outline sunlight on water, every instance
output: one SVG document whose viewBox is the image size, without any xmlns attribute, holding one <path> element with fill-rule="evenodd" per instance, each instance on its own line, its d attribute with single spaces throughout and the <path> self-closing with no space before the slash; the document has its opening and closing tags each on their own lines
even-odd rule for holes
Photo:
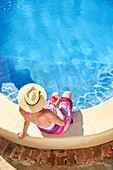
<svg viewBox="0 0 113 170">
<path fill-rule="evenodd" d="M 12 83 L 16 84 L 18 89 L 27 82 L 31 82 L 32 81 L 41 85 L 45 88 L 49 97 L 53 91 L 59 91 L 61 95 L 66 90 L 70 90 L 73 95 L 73 100 L 76 105 L 88 104 L 88 100 L 94 100 L 95 96 L 97 101 L 98 96 L 97 89 L 102 81 L 100 76 L 103 75 L 109 77 L 110 81 L 108 87 L 102 94 L 113 87 L 112 83 L 113 57 L 113 47 L 112 43 L 113 35 L 113 5 L 112 1 L 102 0 L 104 1 L 91 0 L 59 0 L 55 1 L 47 0 L 22 0 L 12 1 L 14 0 L 7 1 L 0 1 L 0 13 L 1 11 L 0 19 L 1 23 L 0 28 L 0 55 L 6 59 Z M 104 101 L 104 97 L 99 100 L 99 102 Z M 107 70 L 103 72 L 103 68 Z M 108 72 L 111 76 L 107 76 Z M 107 69 L 111 68 L 109 72 Z M 90 103 L 89 105 L 85 107 L 90 107 Z"/>
</svg>

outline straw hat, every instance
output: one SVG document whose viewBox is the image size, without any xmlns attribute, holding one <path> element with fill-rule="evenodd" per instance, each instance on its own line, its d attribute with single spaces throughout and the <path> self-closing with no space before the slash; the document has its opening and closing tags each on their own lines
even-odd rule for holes
<svg viewBox="0 0 113 170">
<path fill-rule="evenodd" d="M 40 111 L 44 106 L 46 102 L 47 98 L 47 96 L 46 92 L 43 87 L 40 86 L 40 85 L 33 83 L 29 83 L 31 84 L 24 85 L 20 90 L 18 94 L 18 102 L 19 104 L 22 108 L 23 109 L 27 112 L 33 113 L 36 112 Z"/>
</svg>

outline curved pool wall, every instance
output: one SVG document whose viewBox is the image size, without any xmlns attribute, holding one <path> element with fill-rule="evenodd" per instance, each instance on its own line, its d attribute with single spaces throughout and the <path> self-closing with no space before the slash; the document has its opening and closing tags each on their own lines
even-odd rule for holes
<svg viewBox="0 0 113 170">
<path fill-rule="evenodd" d="M 112 97 L 113 91 L 113 85 L 112 81 L 113 73 L 113 60 L 112 56 L 113 52 L 112 43 L 113 28 L 112 30 L 113 20 L 112 21 L 113 16 L 112 9 L 113 5 L 112 1 L 101 1 L 97 2 L 96 0 L 90 1 L 82 0 L 72 1 L 74 0 L 58 1 L 55 3 L 48 1 L 14 1 L 11 0 L 0 2 L 0 10 L 1 14 L 0 19 L 1 23 L 0 28 L 0 55 L 6 60 L 7 64 L 8 72 L 10 79 L 13 84 L 3 84 L 3 88 L 1 90 L 6 96 L 10 96 L 10 90 L 7 94 L 7 89 L 13 89 L 16 95 L 18 89 L 26 83 L 33 82 L 40 84 L 45 88 L 49 97 L 53 91 L 59 91 L 61 95 L 66 90 L 70 90 L 73 95 L 74 110 L 78 110 L 88 108 L 105 101 Z M 14 97 L 8 97 L 12 100 L 15 101 Z"/>
<path fill-rule="evenodd" d="M 22 130 L 23 122 L 24 122 L 23 118 L 20 114 L 19 112 L 18 105 L 12 102 L 8 99 L 1 93 L 0 94 L 0 135 L 11 141 L 12 141 L 21 145 L 42 149 L 71 149 L 86 148 L 95 146 L 112 141 L 113 139 L 113 106 L 113 98 L 112 98 L 105 102 L 101 104 L 91 108 L 82 110 L 80 111 L 73 112 L 73 124 L 71 124 L 69 128 L 65 133 L 58 135 L 50 135 L 43 133 L 38 129 L 36 125 L 30 123 L 30 126 L 28 130 L 28 134 L 26 138 L 22 140 L 18 139 L 17 135 L 16 134 L 20 131 Z"/>
</svg>

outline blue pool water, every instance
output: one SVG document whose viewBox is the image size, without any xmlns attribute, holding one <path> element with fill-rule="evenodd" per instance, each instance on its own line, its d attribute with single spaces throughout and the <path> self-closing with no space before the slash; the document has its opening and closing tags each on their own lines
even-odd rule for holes
<svg viewBox="0 0 113 170">
<path fill-rule="evenodd" d="M 10 98 L 12 101 L 17 102 L 16 98 L 19 89 L 26 83 L 34 82 L 43 86 L 47 92 L 48 98 L 54 91 L 58 91 L 62 95 L 65 90 L 68 90 L 72 92 L 73 101 L 75 110 L 87 108 L 98 104 L 112 97 L 113 95 L 113 4 L 112 0 L 99 0 L 101 1 L 93 0 L 58 0 L 54 1 L 50 0 L 5 0 L 0 2 L 0 57 L 1 55 L 0 64 L 0 72 L 1 78 L 0 82 L 1 92 Z"/>
</svg>

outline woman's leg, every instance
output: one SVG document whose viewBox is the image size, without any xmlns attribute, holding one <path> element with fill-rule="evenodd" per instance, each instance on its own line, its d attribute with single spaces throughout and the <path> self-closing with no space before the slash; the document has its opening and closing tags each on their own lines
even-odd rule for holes
<svg viewBox="0 0 113 170">
<path fill-rule="evenodd" d="M 72 97 L 71 92 L 67 91 L 64 92 L 62 97 L 66 97 L 71 99 L 72 101 Z"/>
<path fill-rule="evenodd" d="M 72 100 L 72 96 L 71 92 L 67 91 L 64 92 L 62 97 L 66 97 Z M 73 123 L 73 119 L 71 119 L 71 125 Z"/>
<path fill-rule="evenodd" d="M 60 94 L 58 92 L 54 92 L 52 95 L 52 96 L 56 96 L 60 97 Z"/>
</svg>

